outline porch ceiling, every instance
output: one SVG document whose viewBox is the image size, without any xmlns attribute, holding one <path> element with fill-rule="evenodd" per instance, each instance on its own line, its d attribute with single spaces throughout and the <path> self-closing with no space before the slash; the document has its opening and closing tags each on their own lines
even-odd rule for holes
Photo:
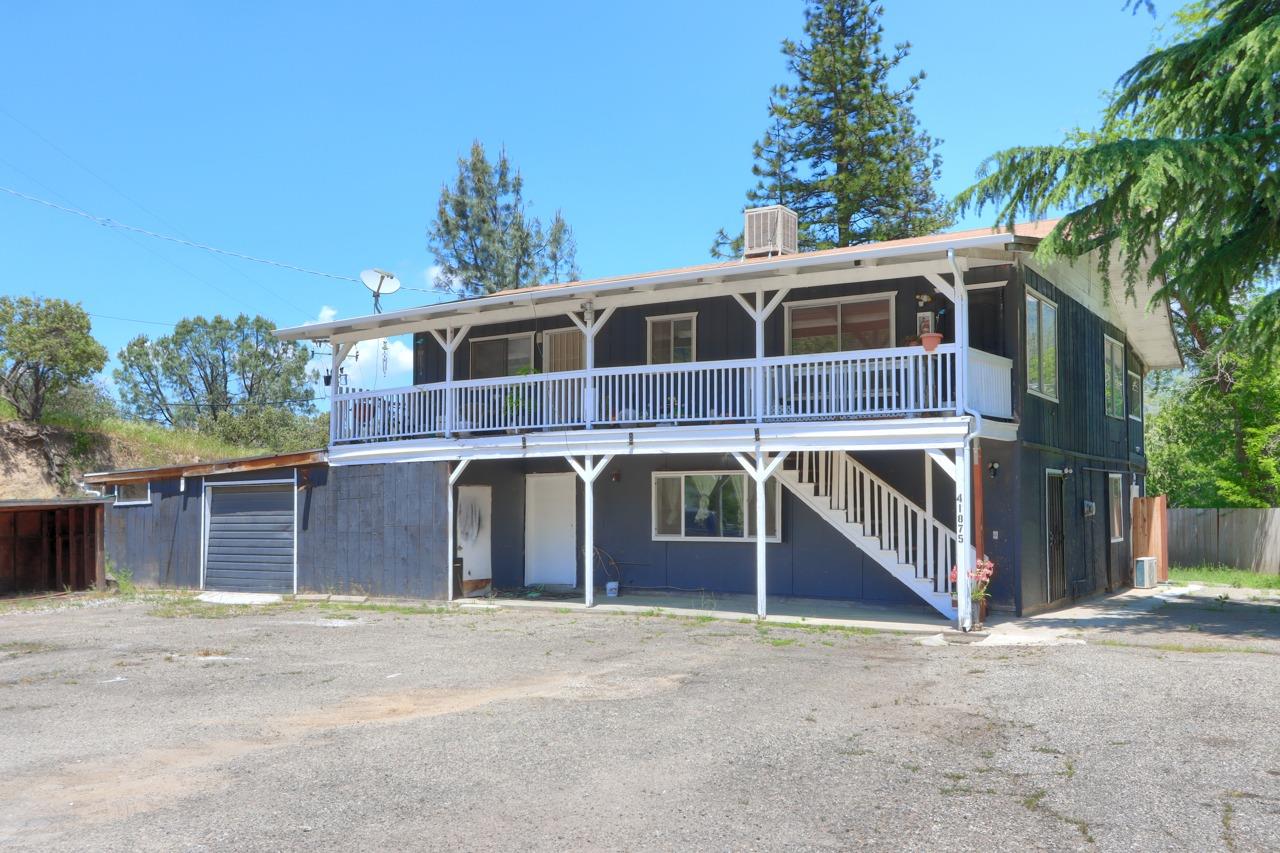
<svg viewBox="0 0 1280 853">
<path fill-rule="evenodd" d="M 969 417 L 869 420 L 811 423 L 745 424 L 567 431 L 445 439 L 419 439 L 333 446 L 328 453 L 330 466 L 399 462 L 534 458 L 595 455 L 646 455 L 806 450 L 846 450 L 850 451 L 956 449 L 962 445 L 969 430 Z"/>
</svg>

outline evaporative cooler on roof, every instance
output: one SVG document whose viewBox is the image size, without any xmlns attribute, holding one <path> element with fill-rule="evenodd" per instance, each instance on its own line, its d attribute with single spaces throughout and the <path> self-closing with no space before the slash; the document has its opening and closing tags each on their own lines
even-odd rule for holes
<svg viewBox="0 0 1280 853">
<path fill-rule="evenodd" d="M 798 218 L 795 212 L 781 204 L 767 207 L 746 209 L 745 214 L 744 241 L 744 256 L 749 258 L 756 257 L 796 253 L 798 249 Z"/>
</svg>

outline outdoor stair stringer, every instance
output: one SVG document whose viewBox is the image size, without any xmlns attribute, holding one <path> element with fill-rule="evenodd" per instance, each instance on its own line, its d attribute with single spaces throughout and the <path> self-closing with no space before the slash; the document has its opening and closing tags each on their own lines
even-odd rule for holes
<svg viewBox="0 0 1280 853">
<path fill-rule="evenodd" d="M 948 619 L 956 618 L 956 610 L 952 605 L 949 571 L 955 560 L 955 534 L 845 452 L 799 452 L 774 474 L 782 484 L 860 550 L 869 556 L 919 597 Z"/>
</svg>

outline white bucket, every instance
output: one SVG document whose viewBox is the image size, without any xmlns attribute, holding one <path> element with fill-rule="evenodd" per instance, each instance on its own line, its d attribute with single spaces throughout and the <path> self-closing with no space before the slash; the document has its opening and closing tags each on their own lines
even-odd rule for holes
<svg viewBox="0 0 1280 853">
<path fill-rule="evenodd" d="M 615 581 L 608 581 L 606 584 L 606 597 L 618 597 L 619 593 L 619 582 Z"/>
</svg>

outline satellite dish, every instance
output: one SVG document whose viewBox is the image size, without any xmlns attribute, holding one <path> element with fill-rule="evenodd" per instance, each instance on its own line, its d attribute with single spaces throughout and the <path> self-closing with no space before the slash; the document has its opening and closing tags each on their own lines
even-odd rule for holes
<svg viewBox="0 0 1280 853">
<path fill-rule="evenodd" d="M 401 284 L 394 274 L 375 268 L 362 271 L 360 275 L 360 280 L 373 294 L 375 312 L 381 313 L 380 296 L 393 293 L 400 289 Z"/>
</svg>

